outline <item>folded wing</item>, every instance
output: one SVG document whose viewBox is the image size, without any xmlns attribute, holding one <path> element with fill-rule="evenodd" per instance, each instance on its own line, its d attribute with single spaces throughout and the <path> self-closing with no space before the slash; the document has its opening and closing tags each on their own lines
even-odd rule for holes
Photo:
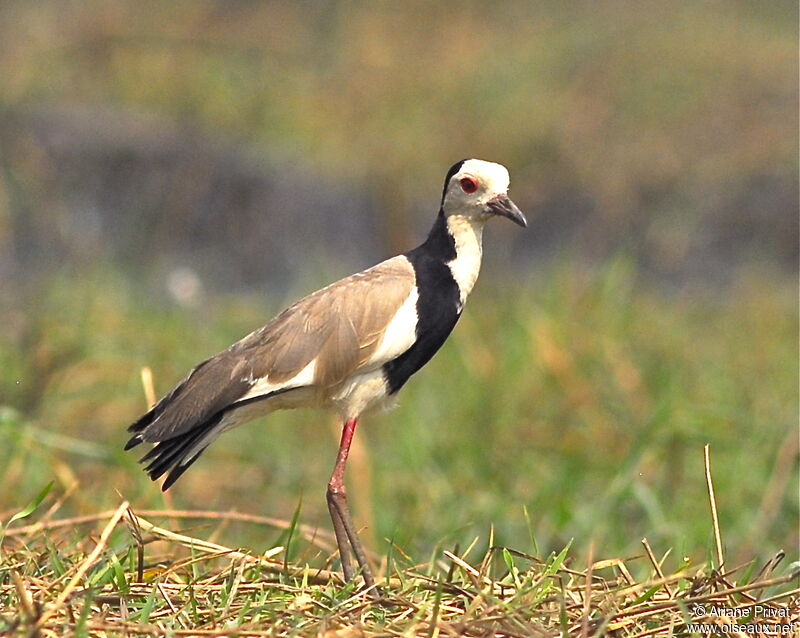
<svg viewBox="0 0 800 638">
<path fill-rule="evenodd" d="M 185 436 L 191 432 L 210 431 L 226 413 L 240 406 L 298 389 L 311 387 L 322 397 L 354 374 L 380 367 L 385 361 L 378 355 L 386 349 L 387 356 L 397 356 L 391 349 L 380 348 L 387 327 L 414 290 L 415 279 L 413 268 L 405 257 L 399 256 L 364 271 L 341 280 L 302 299 L 285 310 L 270 322 L 217 355 L 203 362 L 150 410 L 128 428 L 132 435 L 126 450 L 144 441 L 157 442 Z"/>
</svg>

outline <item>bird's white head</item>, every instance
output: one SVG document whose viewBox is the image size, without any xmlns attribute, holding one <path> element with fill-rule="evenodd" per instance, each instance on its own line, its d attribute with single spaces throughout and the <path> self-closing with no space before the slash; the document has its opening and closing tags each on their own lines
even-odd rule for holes
<svg viewBox="0 0 800 638">
<path fill-rule="evenodd" d="M 483 223 L 491 217 L 498 215 L 506 217 L 521 226 L 527 226 L 527 222 L 521 211 L 508 197 L 509 177 L 508 170 L 500 164 L 476 159 L 467 159 L 456 163 L 450 168 L 445 179 L 441 208 L 445 216 L 459 215 L 473 222 Z"/>
</svg>

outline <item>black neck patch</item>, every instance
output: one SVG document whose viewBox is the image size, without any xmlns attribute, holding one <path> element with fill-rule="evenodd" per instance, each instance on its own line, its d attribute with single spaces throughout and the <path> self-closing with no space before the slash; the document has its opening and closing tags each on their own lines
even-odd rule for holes
<svg viewBox="0 0 800 638">
<path fill-rule="evenodd" d="M 466 158 L 455 163 L 448 171 L 445 178 L 441 203 L 443 205 L 444 200 L 449 182 L 452 177 L 459 172 L 464 163 L 468 160 Z"/>
<path fill-rule="evenodd" d="M 457 255 L 454 236 L 449 232 L 446 221 L 446 218 L 442 209 L 440 209 L 438 216 L 425 242 L 415 249 L 407 253 L 406 256 L 413 261 L 411 256 L 422 252 L 443 262 L 448 262 L 456 258 Z"/>
<path fill-rule="evenodd" d="M 382 366 L 390 395 L 398 391 L 414 373 L 427 363 L 443 344 L 458 321 L 460 296 L 459 288 L 447 263 L 456 257 L 455 240 L 448 231 L 444 215 L 441 210 L 434 225 L 425 242 L 405 255 L 414 268 L 418 295 L 416 306 L 417 322 L 415 343 L 401 355 Z"/>
</svg>

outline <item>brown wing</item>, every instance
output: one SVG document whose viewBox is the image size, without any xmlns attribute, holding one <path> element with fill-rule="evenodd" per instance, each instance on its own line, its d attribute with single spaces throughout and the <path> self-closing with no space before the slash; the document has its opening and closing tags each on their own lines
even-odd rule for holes
<svg viewBox="0 0 800 638">
<path fill-rule="evenodd" d="M 341 280 L 302 299 L 284 311 L 268 324 L 233 346 L 252 366 L 253 378 L 267 378 L 272 385 L 290 380 L 311 362 L 316 360 L 314 384 L 322 388 L 332 387 L 342 381 L 367 362 L 377 347 L 388 324 L 411 292 L 415 282 L 414 270 L 405 257 L 400 256 L 384 262 L 370 269 Z"/>
<path fill-rule="evenodd" d="M 173 438 L 200 426 L 249 393 L 256 381 L 263 379 L 273 386 L 288 382 L 315 359 L 316 363 L 313 385 L 321 389 L 334 387 L 367 362 L 379 344 L 385 328 L 412 291 L 415 281 L 413 268 L 405 257 L 399 256 L 334 283 L 296 302 L 264 326 L 198 366 L 150 411 L 128 428 L 136 433 L 129 443 L 129 447 L 141 441 L 160 441 Z"/>
</svg>

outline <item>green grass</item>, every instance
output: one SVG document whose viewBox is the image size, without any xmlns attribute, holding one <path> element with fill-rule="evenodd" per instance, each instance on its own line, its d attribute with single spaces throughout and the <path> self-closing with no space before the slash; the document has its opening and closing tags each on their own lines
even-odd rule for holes
<svg viewBox="0 0 800 638">
<path fill-rule="evenodd" d="M 355 508 L 371 546 L 383 553 L 388 538 L 411 554 L 424 557 L 437 545 L 465 544 L 494 524 L 499 541 L 519 548 L 528 542 L 525 507 L 540 548 L 550 550 L 575 539 L 574 550 L 582 556 L 592 540 L 607 553 L 636 553 L 640 537 L 701 562 L 710 541 L 702 462 L 702 445 L 710 443 L 722 523 L 733 556 L 750 559 L 797 547 L 796 456 L 797 398 L 797 323 L 793 288 L 770 279 L 743 281 L 719 298 L 705 293 L 664 293 L 650 287 L 622 259 L 593 275 L 557 267 L 526 284 L 501 287 L 482 281 L 446 347 L 405 388 L 395 411 L 365 416 L 356 437 L 359 447 L 348 471 Z M 119 277 L 98 274 L 75 282 L 64 279 L 29 303 L 2 349 L 3 379 L 0 462 L 0 512 L 11 510 L 53 478 L 57 494 L 79 483 L 67 512 L 77 514 L 114 504 L 119 492 L 139 507 L 158 506 L 162 496 L 136 464 L 137 453 L 123 453 L 124 428 L 146 407 L 138 370 L 151 365 L 158 393 L 165 393 L 191 366 L 267 320 L 286 300 L 268 304 L 240 298 L 215 298 L 203 312 L 160 305 Z M 271 415 L 223 436 L 172 490 L 176 506 L 225 509 L 289 518 L 302 497 L 301 521 L 328 527 L 323 491 L 334 459 L 338 425 L 333 417 L 308 410 Z M 261 547 L 258 535 L 234 525 L 225 532 L 231 544 Z"/>
<path fill-rule="evenodd" d="M 557 265 L 527 282 L 499 284 L 483 278 L 447 346 L 405 387 L 397 410 L 363 418 L 347 475 L 357 521 L 381 575 L 391 577 L 384 602 L 376 606 L 324 570 L 337 568 L 323 492 L 334 458 L 338 426 L 333 418 L 308 411 L 276 414 L 224 435 L 178 483 L 167 501 L 136 464 L 136 454 L 124 453 L 125 426 L 146 407 L 138 371 L 151 365 L 159 393 L 168 390 L 192 365 L 263 322 L 287 300 L 267 304 L 243 297 L 215 297 L 203 312 L 166 305 L 111 271 L 56 281 L 6 315 L 0 362 L 3 372 L 0 417 L 0 521 L 8 522 L 51 481 L 55 483 L 34 517 L 10 524 L 0 561 L 0 631 L 25 633 L 39 621 L 51 628 L 68 624 L 79 636 L 121 631 L 126 617 L 138 633 L 214 631 L 231 623 L 253 636 L 269 627 L 281 634 L 309 635 L 350 625 L 390 634 L 493 627 L 504 636 L 524 626 L 576 632 L 583 626 L 586 567 L 591 555 L 598 571 L 590 592 L 590 628 L 618 622 L 625 637 L 690 621 L 686 606 L 711 599 L 736 607 L 780 595 L 774 604 L 787 606 L 798 593 L 789 586 L 797 545 L 797 321 L 794 284 L 752 275 L 716 296 L 704 291 L 665 292 L 640 279 L 624 258 L 593 274 Z M 135 536 L 120 523 L 93 561 L 86 558 L 121 497 L 146 519 L 191 537 L 188 543 L 146 529 L 141 565 Z M 702 461 L 708 444 L 728 576 L 720 580 Z M 206 540 L 256 553 L 278 546 L 291 548 L 267 569 L 207 548 Z M 653 562 L 642 557 L 645 536 L 670 583 L 659 586 Z M 84 564 L 65 606 L 52 607 Z M 789 553 L 774 570 L 759 570 L 781 550 Z M 726 591 L 744 585 L 756 598 Z M 784 578 L 766 590 L 756 581 Z M 87 517 L 59 528 L 59 519 Z M 18 533 L 31 520 L 44 526 Z M 473 568 L 491 580 L 476 579 Z"/>
</svg>

